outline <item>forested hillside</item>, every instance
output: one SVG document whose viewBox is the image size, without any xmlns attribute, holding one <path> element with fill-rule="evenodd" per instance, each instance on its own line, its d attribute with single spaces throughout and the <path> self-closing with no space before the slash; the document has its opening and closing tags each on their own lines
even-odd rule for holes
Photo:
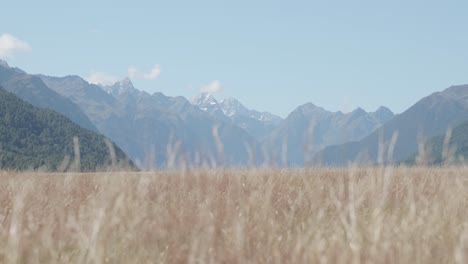
<svg viewBox="0 0 468 264">
<path fill-rule="evenodd" d="M 107 168 L 112 165 L 124 166 L 125 163 L 132 167 L 133 166 L 122 150 L 108 140 L 103 136 L 91 131 L 82 128 L 57 112 L 47 109 L 37 108 L 28 103 L 23 101 L 13 94 L 0 87 L 0 168 L 17 170 L 38 169 L 50 171 L 69 170 L 93 171 Z M 78 139 L 79 145 L 79 160 L 74 156 L 74 137 Z M 111 158 L 108 145 L 114 149 L 116 158 Z M 77 161 L 80 160 L 78 169 Z"/>
</svg>

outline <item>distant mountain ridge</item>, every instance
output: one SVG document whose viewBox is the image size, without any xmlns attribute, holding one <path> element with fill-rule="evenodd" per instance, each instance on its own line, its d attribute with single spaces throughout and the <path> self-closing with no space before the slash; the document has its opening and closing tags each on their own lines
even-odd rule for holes
<svg viewBox="0 0 468 264">
<path fill-rule="evenodd" d="M 341 112 L 330 112 L 311 103 L 304 104 L 296 109 L 285 120 L 267 112 L 261 112 L 248 109 L 237 100 L 233 98 L 229 98 L 218 101 L 211 93 L 202 93 L 194 99 L 192 103 L 219 120 L 229 120 L 256 138 L 262 145 L 262 149 L 268 153 L 277 165 L 283 162 L 292 165 L 304 165 L 306 154 L 310 156 L 327 146 L 338 144 L 363 138 L 394 117 L 394 112 L 383 106 L 373 113 L 368 113 L 360 107 L 350 113 L 345 114 Z M 307 139 L 308 134 L 315 132 L 314 140 Z M 287 153 L 285 158 L 282 150 L 283 146 L 287 146 Z M 279 162 L 280 157 L 287 160 Z"/>
<path fill-rule="evenodd" d="M 391 145 L 393 134 L 397 133 L 398 137 L 395 144 L 392 157 L 385 156 L 384 161 L 402 161 L 409 158 L 417 152 L 418 142 L 422 143 L 429 138 L 439 135 L 444 134 L 448 128 L 453 128 L 468 119 L 468 85 L 451 86 L 444 91 L 434 93 L 422 99 L 415 104 L 403 113 L 398 115 L 373 133 L 359 141 L 351 142 L 341 145 L 331 146 L 326 148 L 317 154 L 314 159 L 317 162 L 329 165 L 346 165 L 353 162 L 362 163 L 371 163 L 378 162 L 379 150 L 380 145 L 382 153 L 387 153 Z"/>
<path fill-rule="evenodd" d="M 202 153 L 206 154 L 204 160 L 216 160 L 220 163 L 243 165 L 253 162 L 257 163 L 265 158 L 265 151 L 276 151 L 272 146 L 271 141 L 272 135 L 285 120 L 267 112 L 262 112 L 248 109 L 237 100 L 233 98 L 225 99 L 219 102 L 210 94 L 202 94 L 191 103 L 182 97 L 169 97 L 159 93 L 150 94 L 136 89 L 128 78 L 109 86 L 103 86 L 90 84 L 78 76 L 53 77 L 41 75 L 37 75 L 50 89 L 71 101 L 80 107 L 99 131 L 103 133 L 113 140 L 127 152 L 134 159 L 140 161 L 140 164 L 150 163 L 147 159 L 152 159 L 157 166 L 167 163 L 168 159 L 167 147 L 171 144 L 180 144 L 178 152 L 187 154 L 187 159 L 192 161 Z M 345 126 L 353 126 L 357 128 L 351 134 L 366 134 L 387 119 L 392 117 L 393 113 L 385 108 L 381 108 L 374 116 L 364 117 L 359 117 L 361 111 L 356 111 L 357 119 L 351 118 Z M 290 164 L 303 164 L 303 145 L 294 151 Z M 218 127 L 224 158 L 220 160 L 219 147 L 213 137 L 213 127 Z M 336 143 L 332 139 L 323 144 Z M 275 144 L 277 149 L 281 144 L 278 140 Z M 293 125 L 289 130 L 296 129 Z"/>
<path fill-rule="evenodd" d="M 311 161 L 314 154 L 324 148 L 328 146 L 361 139 L 375 130 L 393 118 L 394 114 L 387 107 L 380 107 L 377 111 L 368 113 L 360 107 L 349 113 L 333 112 L 326 110 L 311 103 L 307 103 L 295 109 L 285 120 L 283 120 L 279 125 L 269 136 L 264 142 L 264 147 L 270 151 L 273 155 L 273 159 L 279 164 L 285 163 L 292 165 L 301 166 Z"/>
<path fill-rule="evenodd" d="M 0 62 L 0 83 L 9 91 L 37 106 L 52 109 L 63 114 L 82 127 L 101 132 L 115 142 L 134 159 L 148 167 L 160 167 L 170 163 L 198 163 L 240 166 L 259 164 L 265 160 L 278 165 L 299 166 L 318 163 L 326 165 L 345 165 L 351 162 L 378 162 L 380 153 L 389 153 L 393 134 L 398 136 L 393 155 L 384 157 L 386 161 L 401 161 L 409 158 L 417 149 L 417 142 L 442 134 L 449 128 L 455 127 L 468 119 L 468 85 L 453 86 L 441 92 L 434 93 L 422 99 L 403 113 L 395 116 L 389 108 L 381 107 L 374 112 L 367 112 L 360 107 L 348 113 L 328 111 L 309 102 L 298 107 L 284 119 L 269 113 L 249 109 L 233 97 L 219 101 L 210 94 L 202 94 L 190 102 L 182 96 L 170 97 L 158 92 L 152 94 L 136 89 L 129 78 L 108 86 L 90 84 L 79 76 L 52 77 L 43 75 L 30 75 L 20 69 L 11 67 L 5 62 Z M 173 155 L 175 151 L 177 157 L 175 162 Z M 379 145 L 384 149 L 379 152 Z"/>
<path fill-rule="evenodd" d="M 257 142 L 243 130 L 223 120 L 214 119 L 208 114 L 191 104 L 183 97 L 168 97 L 161 93 L 150 94 L 136 89 L 128 78 L 106 87 L 90 84 L 78 77 L 82 81 L 78 82 L 71 80 L 76 77 L 69 76 L 60 78 L 55 77 L 41 76 L 42 80 L 55 91 L 65 96 L 81 107 L 100 131 L 112 139 L 144 167 L 163 166 L 172 162 L 171 153 L 175 151 L 180 162 L 184 160 L 189 163 L 200 162 L 234 165 L 247 164 L 251 158 L 245 145 L 250 146 L 255 149 Z M 218 146 L 213 134 L 216 126 L 222 149 Z M 258 160 L 258 156 L 254 154 L 254 160 Z"/>
</svg>

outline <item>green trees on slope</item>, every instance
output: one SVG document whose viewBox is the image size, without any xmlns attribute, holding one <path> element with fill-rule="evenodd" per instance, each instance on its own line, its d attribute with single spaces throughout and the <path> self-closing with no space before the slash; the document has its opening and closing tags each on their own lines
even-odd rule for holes
<svg viewBox="0 0 468 264">
<path fill-rule="evenodd" d="M 113 165 L 126 163 L 133 166 L 124 153 L 115 144 L 110 143 L 115 152 L 115 158 L 113 162 L 105 137 L 89 130 L 84 129 L 60 114 L 51 110 L 38 108 L 23 101 L 14 95 L 0 88 L 0 169 L 12 169 L 16 170 L 35 169 L 43 169 L 51 171 L 71 169 L 75 158 L 73 140 L 74 136 L 79 139 L 80 159 L 80 171 L 93 171 L 106 168 L 114 163 Z"/>
</svg>

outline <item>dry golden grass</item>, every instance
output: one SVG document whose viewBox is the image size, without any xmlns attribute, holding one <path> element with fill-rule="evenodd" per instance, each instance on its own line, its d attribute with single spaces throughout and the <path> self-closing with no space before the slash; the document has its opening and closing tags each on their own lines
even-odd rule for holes
<svg viewBox="0 0 468 264">
<path fill-rule="evenodd" d="M 5 263 L 256 263 L 468 263 L 468 169 L 460 167 L 446 168 L 382 168 L 283 170 L 224 170 L 151 173 L 59 174 L 17 173 L 0 173 L 0 262 Z"/>
</svg>

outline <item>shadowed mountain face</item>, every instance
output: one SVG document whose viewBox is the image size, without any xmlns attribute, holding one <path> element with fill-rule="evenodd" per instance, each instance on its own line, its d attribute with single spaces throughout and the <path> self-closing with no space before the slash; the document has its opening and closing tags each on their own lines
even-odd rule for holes
<svg viewBox="0 0 468 264">
<path fill-rule="evenodd" d="M 135 160 L 139 161 L 143 167 L 159 166 L 173 162 L 174 154 L 181 161 L 192 163 L 214 162 L 226 165 L 240 165 L 249 163 L 249 154 L 245 146 L 250 146 L 255 149 L 257 142 L 243 130 L 227 122 L 215 119 L 205 112 L 194 106 L 183 97 L 169 97 L 160 93 L 150 94 L 135 89 L 130 80 L 126 79 L 111 86 L 103 87 L 90 84 L 75 75 L 61 78 L 41 76 L 42 80 L 55 91 L 65 96 L 81 107 L 100 131 L 116 142 L 120 146 Z M 214 135 L 213 128 L 217 128 L 218 142 Z"/>
<path fill-rule="evenodd" d="M 98 169 L 105 169 L 110 166 L 119 164 L 130 168 L 134 167 L 121 149 L 94 131 L 84 129 L 57 112 L 37 107 L 23 101 L 15 95 L 6 91 L 0 87 L 0 168 L 17 170 L 32 169 L 41 169 L 51 171 L 71 169 L 85 171 L 94 171 Z M 80 159 L 79 168 L 77 163 L 73 163 L 75 151 L 73 142 L 75 137 L 79 140 Z M 110 153 L 108 144 L 113 147 L 114 159 Z"/>
<path fill-rule="evenodd" d="M 379 129 L 362 140 L 341 145 L 328 147 L 316 155 L 315 161 L 330 165 L 345 165 L 351 162 L 374 162 L 378 161 L 379 151 L 379 142 L 381 145 L 381 153 L 387 154 L 390 146 L 393 134 L 397 133 L 398 137 L 394 146 L 393 157 L 387 155 L 383 157 L 383 161 L 387 161 L 391 160 L 400 161 L 410 158 L 417 150 L 418 142 L 422 143 L 428 138 L 443 134 L 450 128 L 455 126 L 468 119 L 468 85 L 452 86 L 442 92 L 437 92 L 424 98 L 403 113 L 397 116 Z"/>
<path fill-rule="evenodd" d="M 97 131 L 96 127 L 91 122 L 78 106 L 68 99 L 52 90 L 44 84 L 40 78 L 36 76 L 27 74 L 22 70 L 15 68 L 10 68 L 6 62 L 0 63 L 0 85 L 6 90 L 13 93 L 22 99 L 37 107 L 46 108 L 59 112 L 84 128 Z"/>
<path fill-rule="evenodd" d="M 310 103 L 298 107 L 283 121 L 279 125 L 264 142 L 264 147 L 272 152 L 277 163 L 286 163 L 292 165 L 302 165 L 311 160 L 313 154 L 327 146 L 361 139 L 375 130 L 385 123 L 393 118 L 394 114 L 388 109 L 384 107 L 380 107 L 376 112 L 369 113 L 360 108 L 346 114 L 339 112 L 331 112 Z"/>
<path fill-rule="evenodd" d="M 218 102 L 210 93 L 204 93 L 193 99 L 193 104 L 214 117 L 219 120 L 222 120 L 226 122 L 230 122 L 246 131 L 249 134 L 259 141 L 263 140 L 282 120 L 280 117 L 267 112 L 261 112 L 254 110 L 248 109 L 237 100 L 233 98 L 224 99 Z"/>
</svg>

